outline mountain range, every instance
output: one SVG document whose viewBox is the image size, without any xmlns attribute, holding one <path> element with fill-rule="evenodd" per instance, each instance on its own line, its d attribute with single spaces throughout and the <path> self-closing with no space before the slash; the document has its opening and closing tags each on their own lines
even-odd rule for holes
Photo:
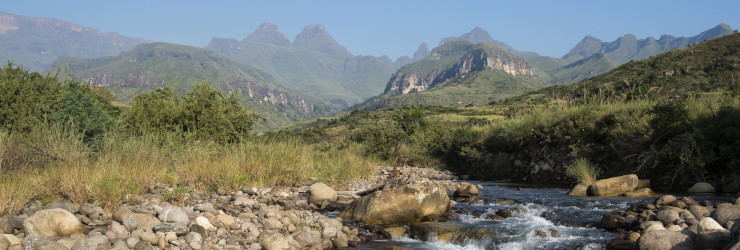
<svg viewBox="0 0 740 250">
<path fill-rule="evenodd" d="M 0 11 L 0 60 L 11 60 L 15 63 L 29 68 L 34 71 L 41 71 L 45 69 L 59 56 L 68 56 L 89 58 L 114 55 L 131 49 L 138 44 L 150 42 L 144 39 L 127 37 L 111 32 L 102 33 L 98 30 L 55 19 L 20 16 Z"/>
<path fill-rule="evenodd" d="M 554 84 L 567 84 L 605 73 L 628 61 L 650 57 L 665 51 L 687 46 L 708 39 L 733 33 L 732 28 L 724 23 L 693 37 L 678 37 L 663 35 L 658 40 L 651 37 L 640 39 L 628 34 L 612 42 L 605 42 L 588 35 L 568 53 L 560 58 L 541 56 L 534 52 L 520 51 L 505 43 L 494 39 L 482 28 L 476 27 L 466 34 L 441 39 L 438 47 L 431 49 L 423 42 L 412 57 L 404 56 L 392 60 L 386 56 L 366 56 L 354 55 L 333 39 L 323 25 L 308 25 L 292 41 L 274 25 L 265 22 L 240 41 L 232 38 L 213 38 L 205 48 L 162 43 L 147 44 L 147 40 L 122 36 L 115 33 L 102 33 L 97 30 L 54 19 L 26 17 L 0 12 L 0 56 L 35 70 L 54 70 L 63 65 L 92 84 L 105 86 L 114 91 L 120 101 L 125 102 L 137 94 L 155 87 L 169 85 L 182 92 L 194 83 L 208 79 L 221 90 L 241 95 L 245 104 L 269 120 L 262 128 L 266 128 L 319 115 L 328 115 L 348 107 L 372 109 L 405 104 L 451 105 L 455 106 L 484 104 L 518 95 Z"/>
<path fill-rule="evenodd" d="M 218 53 L 196 47 L 164 43 L 150 43 L 139 45 L 132 49 L 119 55 L 91 59 L 60 56 L 49 68 L 67 67 L 72 70 L 76 76 L 85 79 L 88 83 L 104 87 L 114 92 L 119 101 L 127 102 L 137 95 L 158 87 L 170 86 L 178 93 L 182 94 L 197 82 L 210 81 L 216 88 L 228 93 L 236 94 L 249 109 L 267 119 L 267 123 L 258 123 L 255 129 L 262 130 L 279 125 L 320 115 L 330 115 L 340 110 L 336 107 L 327 103 L 304 96 L 282 85 L 280 81 L 268 73 L 254 67 L 233 61 Z"/>
<path fill-rule="evenodd" d="M 356 56 L 335 41 L 322 25 L 309 25 L 291 41 L 272 24 L 268 23 L 263 23 L 252 33 L 240 41 L 228 38 L 213 38 L 206 49 L 218 52 L 236 61 L 255 66 L 272 74 L 283 81 L 288 86 L 298 91 L 344 108 L 376 95 L 382 91 L 388 78 L 396 69 L 395 62 L 386 56 L 377 57 L 371 56 Z"/>
</svg>

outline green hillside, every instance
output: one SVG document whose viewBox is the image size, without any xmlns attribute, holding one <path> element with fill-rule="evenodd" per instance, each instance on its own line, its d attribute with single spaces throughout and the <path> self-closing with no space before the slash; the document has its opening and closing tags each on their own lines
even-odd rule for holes
<svg viewBox="0 0 740 250">
<path fill-rule="evenodd" d="M 289 90 L 268 73 L 250 66 L 235 62 L 217 53 L 195 47 L 163 43 L 153 43 L 140 45 L 115 57 L 107 57 L 92 59 L 61 57 L 48 69 L 53 71 L 59 67 L 69 67 L 75 75 L 85 79 L 91 84 L 104 86 L 114 92 L 119 101 L 127 102 L 137 95 L 159 87 L 170 86 L 177 92 L 181 94 L 198 82 L 211 81 L 216 88 L 225 92 L 237 94 L 248 108 L 268 119 L 268 123 L 258 123 L 256 129 L 260 130 L 287 123 L 308 118 L 318 114 L 325 114 L 336 111 L 327 103 L 308 98 Z"/>
<path fill-rule="evenodd" d="M 598 54 L 598 53 L 588 57 L 577 61 L 567 65 L 552 69 L 547 72 L 552 76 L 551 84 L 566 84 L 575 82 L 607 72 L 619 66 L 619 63 L 607 57 L 603 54 Z"/>
<path fill-rule="evenodd" d="M 522 58 L 491 43 L 483 43 L 475 44 L 463 39 L 446 43 L 434 49 L 429 57 L 403 67 L 393 76 L 386 87 L 385 93 L 360 104 L 354 109 L 379 109 L 392 106 L 412 105 L 451 106 L 484 105 L 491 102 L 513 97 L 530 91 L 545 87 L 549 76 L 532 68 Z M 511 69 L 516 72 L 506 72 Z"/>
</svg>

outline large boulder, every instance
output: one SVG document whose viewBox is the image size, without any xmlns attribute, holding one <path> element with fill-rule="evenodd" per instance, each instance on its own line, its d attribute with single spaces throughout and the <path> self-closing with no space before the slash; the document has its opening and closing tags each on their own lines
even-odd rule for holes
<svg viewBox="0 0 740 250">
<path fill-rule="evenodd" d="M 637 240 L 639 250 L 691 250 L 696 249 L 694 242 L 690 236 L 680 232 L 672 231 L 651 231 L 644 234 Z"/>
<path fill-rule="evenodd" d="M 727 206 L 722 206 L 718 207 L 709 215 L 714 219 L 721 225 L 725 225 L 728 221 L 732 221 L 740 218 L 740 205 L 731 205 Z"/>
<path fill-rule="evenodd" d="M 677 211 L 673 210 L 659 210 L 656 215 L 656 219 L 660 221 L 665 225 L 671 224 L 672 223 L 678 219 L 680 219 L 679 213 Z"/>
<path fill-rule="evenodd" d="M 87 234 L 88 231 L 74 215 L 68 211 L 60 208 L 55 208 L 53 209 L 49 209 L 38 211 L 32 216 L 24 220 L 23 227 L 27 235 L 52 236 L 66 237 L 78 233 Z"/>
<path fill-rule="evenodd" d="M 617 196 L 634 190 L 638 187 L 639 181 L 638 176 L 633 174 L 599 180 L 593 183 L 588 189 L 588 194 L 595 196 Z"/>
<path fill-rule="evenodd" d="M 309 195 L 310 193 L 309 200 L 310 202 L 316 205 L 320 205 L 324 200 L 336 201 L 338 196 L 336 191 L 330 187 L 323 183 L 315 183 L 309 187 Z"/>
<path fill-rule="evenodd" d="M 448 212 L 450 205 L 450 200 L 444 187 L 438 184 L 426 182 L 395 187 L 378 191 L 353 201 L 347 208 L 338 214 L 340 218 L 355 220 L 370 224 L 393 224 L 402 223 L 419 222 L 425 217 L 431 215 L 441 216 Z"/>
<path fill-rule="evenodd" d="M 649 188 L 640 188 L 633 191 L 628 192 L 624 193 L 624 196 L 629 197 L 653 197 L 658 196 Z"/>
<path fill-rule="evenodd" d="M 715 193 L 715 189 L 711 184 L 704 182 L 699 182 L 695 184 L 690 188 L 688 189 L 688 193 Z"/>
<path fill-rule="evenodd" d="M 700 222 L 698 228 L 698 234 L 696 238 L 696 242 L 700 249 L 720 249 L 730 243 L 731 238 L 730 231 L 724 228 L 718 223 L 713 219 L 709 217 L 704 217 Z"/>
</svg>

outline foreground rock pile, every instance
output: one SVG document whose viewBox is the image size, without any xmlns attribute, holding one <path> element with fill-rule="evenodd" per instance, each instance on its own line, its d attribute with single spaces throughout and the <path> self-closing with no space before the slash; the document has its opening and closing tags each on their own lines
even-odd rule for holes
<svg viewBox="0 0 740 250">
<path fill-rule="evenodd" d="M 368 180 L 353 181 L 348 191 L 337 191 L 321 183 L 310 186 L 287 188 L 282 187 L 264 188 L 245 187 L 235 192 L 220 191 L 212 194 L 196 191 L 188 191 L 182 199 L 174 204 L 163 200 L 164 194 L 174 192 L 175 188 L 164 185 L 156 186 L 151 193 L 140 197 L 135 204 L 123 205 L 105 210 L 96 204 L 61 202 L 46 204 L 30 204 L 21 214 L 0 218 L 0 249 L 224 249 L 318 249 L 354 246 L 381 231 L 369 225 L 353 223 L 326 216 L 326 211 L 341 211 L 351 204 L 356 207 L 363 207 L 354 201 L 360 199 L 358 192 L 373 187 L 382 186 L 375 194 L 368 195 L 363 198 L 402 189 L 406 190 L 419 189 L 408 195 L 414 199 L 434 201 L 436 205 L 420 206 L 419 211 L 435 210 L 432 214 L 446 213 L 453 204 L 447 195 L 448 191 L 462 190 L 460 196 L 477 196 L 477 187 L 466 183 L 456 183 L 449 180 L 455 177 L 448 172 L 419 168 L 386 168 Z M 393 211 L 388 211 L 382 215 L 393 217 Z M 379 221 L 371 223 L 384 224 L 391 221 Z"/>
<path fill-rule="evenodd" d="M 713 204 L 709 201 L 698 202 L 688 197 L 678 198 L 671 195 L 664 195 L 657 198 L 653 203 L 631 204 L 628 210 L 616 210 L 602 218 L 601 227 L 611 231 L 616 231 L 620 234 L 610 242 L 607 249 L 740 249 L 740 197 L 731 203 L 723 203 Z"/>
</svg>

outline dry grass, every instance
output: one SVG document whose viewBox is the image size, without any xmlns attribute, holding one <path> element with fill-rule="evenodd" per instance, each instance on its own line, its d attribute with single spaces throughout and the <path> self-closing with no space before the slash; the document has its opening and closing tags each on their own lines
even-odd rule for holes
<svg viewBox="0 0 740 250">
<path fill-rule="evenodd" d="M 360 145 L 351 145 L 342 149 L 331 148 L 324 149 L 295 140 L 280 141 L 258 138 L 237 144 L 225 145 L 203 142 L 186 142 L 173 137 L 151 135 L 139 137 L 125 137 L 111 134 L 94 146 L 85 145 L 74 133 L 65 133 L 62 128 L 36 130 L 22 139 L 15 140 L 4 134 L 0 134 L 0 163 L 8 154 L 7 148 L 16 147 L 18 143 L 32 145 L 59 157 L 49 158 L 39 165 L 29 157 L 24 156 L 28 161 L 16 161 L 13 168 L 1 168 L 0 185 L 0 216 L 18 213 L 26 203 L 34 201 L 49 202 L 63 197 L 77 203 L 94 202 L 108 207 L 135 201 L 138 196 L 148 191 L 158 183 L 162 183 L 205 191 L 234 190 L 244 186 L 294 186 L 308 184 L 314 181 L 321 181 L 337 187 L 342 187 L 351 179 L 367 177 L 373 173 L 377 164 L 361 156 Z M 164 198 L 177 200 L 175 192 Z"/>
</svg>

